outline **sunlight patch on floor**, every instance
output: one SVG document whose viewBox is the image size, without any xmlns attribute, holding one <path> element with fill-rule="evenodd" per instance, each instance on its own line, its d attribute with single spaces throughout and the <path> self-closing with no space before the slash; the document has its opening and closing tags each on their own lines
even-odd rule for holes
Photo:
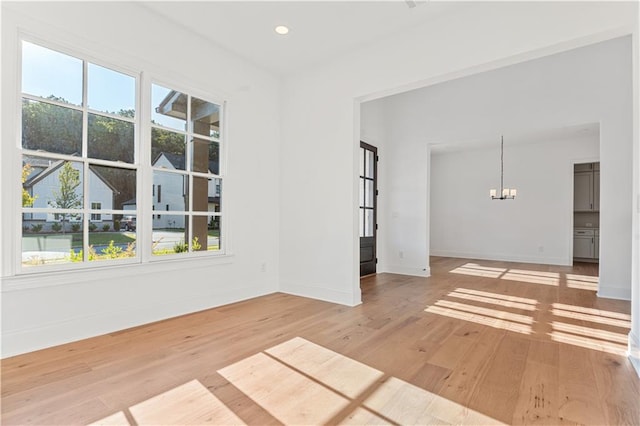
<svg viewBox="0 0 640 426">
<path fill-rule="evenodd" d="M 129 408 L 132 417 L 137 425 L 244 425 L 245 423 L 230 409 L 197 380 L 193 380 L 163 393 L 146 400 Z M 93 425 L 131 425 L 122 411 L 93 423 Z"/>
<path fill-rule="evenodd" d="M 473 263 L 466 263 L 466 264 L 456 268 L 450 271 L 450 273 L 460 274 L 474 276 L 492 278 L 497 278 L 507 270 L 504 268 L 486 267 Z"/>
<path fill-rule="evenodd" d="M 527 298 L 515 296 L 507 295 L 499 293 L 495 293 L 463 288 L 457 288 L 453 291 L 457 292 L 471 294 L 476 295 L 493 298 L 500 300 L 522 303 L 533 305 L 537 305 L 538 301 L 534 299 Z"/>
<path fill-rule="evenodd" d="M 462 292 L 454 291 L 447 294 L 448 297 L 452 297 L 474 301 L 480 302 L 488 304 L 492 304 L 504 307 L 533 311 L 537 309 L 534 305 L 523 303 L 504 300 L 492 297 L 480 296 L 472 294 L 467 294 Z"/>
<path fill-rule="evenodd" d="M 532 317 L 525 315 L 517 314 L 496 309 L 492 309 L 445 300 L 438 300 L 434 305 L 457 310 L 499 319 L 526 324 L 531 324 L 534 322 Z"/>
<path fill-rule="evenodd" d="M 626 334 L 613 332 L 594 328 L 581 326 L 554 321 L 551 324 L 553 329 L 563 332 L 585 336 L 596 339 L 608 341 L 614 343 L 620 343 L 626 347 L 628 337 Z"/>
<path fill-rule="evenodd" d="M 590 276 L 574 274 L 566 274 L 566 283 L 568 288 L 581 289 L 585 290 L 598 291 L 599 276 Z"/>
<path fill-rule="evenodd" d="M 223 377 L 284 424 L 321 425 L 329 422 L 344 425 L 385 424 L 414 424 L 429 425 L 456 424 L 503 424 L 489 417 L 394 377 L 385 377 L 384 373 L 304 339 L 298 337 L 257 354 L 251 356 L 218 371 Z"/>
<path fill-rule="evenodd" d="M 553 303 L 552 307 L 557 309 L 588 314 L 601 317 L 606 317 L 608 318 L 625 320 L 629 322 L 628 324 L 630 328 L 631 315 L 629 314 L 592 308 L 585 307 L 581 306 L 570 305 L 561 303 Z"/>
<path fill-rule="evenodd" d="M 489 317 L 467 311 L 463 311 L 433 305 L 426 308 L 425 312 L 431 313 L 471 322 L 496 328 L 517 332 L 523 334 L 531 334 L 532 330 L 531 326 L 492 317 Z"/>
<path fill-rule="evenodd" d="M 557 316 L 595 323 L 599 324 L 608 325 L 624 328 L 630 328 L 631 324 L 630 320 L 617 319 L 599 315 L 576 312 L 572 310 L 559 309 L 555 307 L 551 309 L 552 314 Z"/>
<path fill-rule="evenodd" d="M 510 269 L 500 278 L 506 280 L 554 286 L 558 286 L 560 282 L 560 275 L 557 273 L 526 270 Z"/>
<path fill-rule="evenodd" d="M 541 271 L 522 269 L 515 269 L 485 266 L 475 263 L 465 263 L 465 264 L 453 269 L 449 271 L 450 273 L 481 277 L 507 280 L 517 282 L 546 285 L 551 286 L 562 286 L 564 283 L 569 288 L 593 291 L 597 291 L 599 278 L 598 276 L 594 276 L 575 274 L 563 274 L 556 272 Z"/>
<path fill-rule="evenodd" d="M 591 338 L 584 336 L 578 336 L 573 334 L 565 333 L 558 331 L 554 331 L 548 334 L 553 341 L 582 347 L 588 349 L 600 351 L 622 356 L 626 356 L 627 346 Z"/>
<path fill-rule="evenodd" d="M 298 337 L 265 351 L 268 354 L 308 376 L 326 385 L 332 389 L 350 398 L 355 398 L 384 375 L 382 372 L 351 359 L 343 356 L 299 337 Z"/>
</svg>

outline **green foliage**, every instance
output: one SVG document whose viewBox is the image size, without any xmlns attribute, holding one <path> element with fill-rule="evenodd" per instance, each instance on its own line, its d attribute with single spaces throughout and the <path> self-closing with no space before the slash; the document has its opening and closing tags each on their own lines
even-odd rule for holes
<svg viewBox="0 0 640 426">
<path fill-rule="evenodd" d="M 80 250 L 76 253 L 73 249 L 71 250 L 70 251 L 70 261 L 73 262 L 82 262 L 83 258 L 83 250 Z"/>
<path fill-rule="evenodd" d="M 62 154 L 77 154 L 81 153 L 82 129 L 82 113 L 76 110 L 43 102 L 24 100 L 22 110 L 23 125 L 22 132 L 22 144 L 24 148 Z M 134 149 L 133 144 L 135 130 L 133 124 L 125 121 L 99 115 L 90 115 L 88 121 L 88 155 L 91 157 L 110 160 L 133 162 Z M 115 196 L 114 203 L 115 208 L 120 208 L 122 203 L 135 197 L 136 191 L 135 173 L 124 173 L 124 169 L 99 167 L 100 175 L 118 190 Z M 112 114 L 132 119 L 135 115 L 135 111 L 131 109 L 122 109 Z M 49 100 L 67 103 L 63 98 L 48 96 Z M 29 200 L 23 192 L 23 206 L 28 207 Z"/>
<path fill-rule="evenodd" d="M 103 232 L 108 232 L 110 229 L 111 228 L 109 224 L 104 224 L 102 227 Z"/>
<path fill-rule="evenodd" d="M 61 168 L 58 176 L 59 182 L 59 186 L 57 190 L 53 190 L 52 193 L 54 199 L 50 201 L 50 205 L 55 208 L 66 209 L 79 209 L 82 205 L 82 196 L 75 191 L 81 185 L 80 172 L 73 168 L 71 161 L 65 161 Z M 64 222 L 68 220 L 71 217 L 77 215 L 66 213 L 59 214 L 62 218 L 62 229 L 64 233 Z"/>
<path fill-rule="evenodd" d="M 105 249 L 101 250 L 104 256 L 110 259 L 114 259 L 120 257 L 120 256 L 122 252 L 123 251 L 121 247 L 117 246 L 114 245 L 114 241 L 112 239 L 109 244 Z"/>
<path fill-rule="evenodd" d="M 76 233 L 80 231 L 81 227 L 81 225 L 76 223 L 71 225 L 72 232 Z"/>
<path fill-rule="evenodd" d="M 180 253 L 187 252 L 188 250 L 188 245 L 186 242 L 182 241 L 180 242 L 175 244 L 173 248 L 174 252 L 176 253 Z"/>
<path fill-rule="evenodd" d="M 82 113 L 79 111 L 43 102 L 23 100 L 22 117 L 22 144 L 24 148 L 67 154 L 79 153 L 81 148 L 82 132 Z M 62 98 L 49 95 L 48 99 L 63 102 L 67 102 Z"/>
<path fill-rule="evenodd" d="M 51 225 L 51 227 L 52 231 L 56 232 L 60 232 L 62 228 L 62 225 L 60 223 L 56 222 Z"/>
<path fill-rule="evenodd" d="M 32 196 L 22 187 L 22 207 L 32 207 L 35 200 L 38 196 Z M 24 164 L 22 170 L 22 184 L 24 184 L 32 171 L 32 166 L 29 164 Z"/>
<path fill-rule="evenodd" d="M 183 240 L 179 241 L 181 242 L 175 244 L 173 248 L 173 249 L 175 253 L 179 253 L 188 252 L 188 244 Z M 197 251 L 201 249 L 201 245 L 198 240 L 198 237 L 194 237 L 192 241 L 192 251 Z"/>
<path fill-rule="evenodd" d="M 43 226 L 42 224 L 33 224 L 31 228 L 34 233 L 38 233 L 42 230 Z"/>
<path fill-rule="evenodd" d="M 193 241 L 192 242 L 192 249 L 193 251 L 197 251 L 201 249 L 201 245 L 198 240 L 198 237 L 194 237 Z"/>
<path fill-rule="evenodd" d="M 89 231 L 92 232 L 96 230 L 97 228 L 97 226 L 93 223 L 89 223 Z"/>
</svg>

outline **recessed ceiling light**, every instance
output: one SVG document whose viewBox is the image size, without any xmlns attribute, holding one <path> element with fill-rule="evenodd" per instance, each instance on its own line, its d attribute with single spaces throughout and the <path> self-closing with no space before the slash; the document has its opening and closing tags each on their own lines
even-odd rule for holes
<svg viewBox="0 0 640 426">
<path fill-rule="evenodd" d="M 275 32 L 281 35 L 285 35 L 289 32 L 289 28 L 283 25 L 279 25 L 275 27 Z"/>
</svg>

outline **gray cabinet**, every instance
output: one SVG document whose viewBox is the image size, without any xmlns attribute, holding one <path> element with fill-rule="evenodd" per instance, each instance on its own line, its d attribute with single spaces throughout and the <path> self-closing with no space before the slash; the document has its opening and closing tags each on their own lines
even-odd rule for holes
<svg viewBox="0 0 640 426">
<path fill-rule="evenodd" d="M 592 229 L 575 229 L 574 232 L 573 257 L 583 259 L 599 259 L 599 231 Z"/>
<path fill-rule="evenodd" d="M 574 211 L 580 212 L 589 211 L 599 211 L 600 185 L 600 176 L 599 163 L 585 163 L 574 165 Z"/>
</svg>

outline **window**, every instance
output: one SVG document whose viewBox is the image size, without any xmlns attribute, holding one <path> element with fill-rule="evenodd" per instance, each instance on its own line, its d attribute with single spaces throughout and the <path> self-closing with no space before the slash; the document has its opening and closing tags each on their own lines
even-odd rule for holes
<svg viewBox="0 0 640 426">
<path fill-rule="evenodd" d="M 99 202 L 95 202 L 91 203 L 91 210 L 93 211 L 102 209 L 101 208 L 101 203 Z M 91 221 L 101 221 L 101 214 L 97 213 L 92 213 L 91 216 Z"/>
<path fill-rule="evenodd" d="M 220 105 L 177 90 L 153 84 L 151 92 L 151 152 L 153 176 L 153 184 L 158 188 L 153 210 L 162 210 L 160 203 L 164 204 L 165 214 L 155 216 L 153 223 L 154 234 L 161 235 L 160 239 L 154 238 L 153 256 L 170 254 L 221 250 L 220 236 L 221 210 L 220 137 L 221 109 Z"/>
<path fill-rule="evenodd" d="M 21 262 L 23 272 L 44 267 L 63 268 L 86 266 L 96 262 L 129 262 L 169 255 L 187 255 L 194 252 L 221 253 L 221 187 L 223 178 L 220 168 L 222 105 L 152 83 L 150 99 L 144 95 L 137 75 L 22 40 L 21 96 L 22 103 L 20 153 L 22 161 Z M 152 234 L 140 236 L 152 242 L 150 253 L 143 257 L 137 250 L 137 217 L 143 222 L 150 221 Z M 151 110 L 151 122 L 140 123 L 138 99 L 142 100 L 144 110 Z M 138 189 L 140 177 L 147 174 L 153 179 L 147 188 Z M 151 152 L 151 164 L 141 164 L 138 152 Z M 161 216 L 156 210 L 165 211 Z"/>
</svg>

